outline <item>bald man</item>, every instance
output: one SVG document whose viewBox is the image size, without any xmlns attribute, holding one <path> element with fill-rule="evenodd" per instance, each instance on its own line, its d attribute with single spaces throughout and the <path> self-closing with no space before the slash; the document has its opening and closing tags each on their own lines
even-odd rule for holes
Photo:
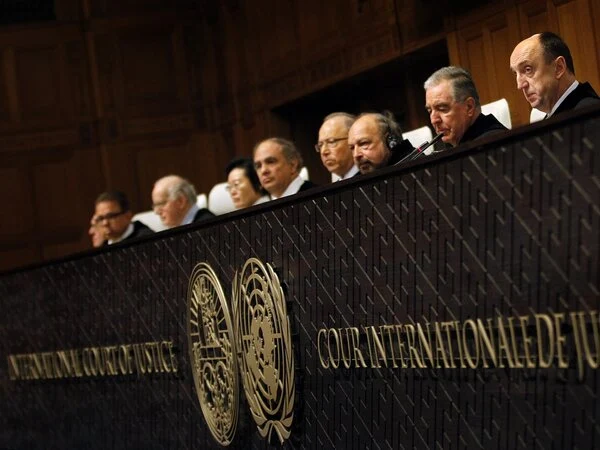
<svg viewBox="0 0 600 450">
<path fill-rule="evenodd" d="M 214 214 L 205 208 L 200 209 L 197 204 L 197 195 L 194 187 L 188 180 L 176 175 L 168 175 L 156 181 L 153 188 L 152 193 L 153 211 L 160 216 L 162 222 L 167 228 L 171 228 L 179 226 L 202 221 L 214 217 Z"/>
<path fill-rule="evenodd" d="M 556 34 L 549 32 L 544 32 L 532 36 L 520 42 L 513 51 L 510 58 L 510 68 L 516 76 L 517 88 L 522 91 L 526 99 L 532 107 L 544 112 L 549 117 L 567 111 L 584 107 L 595 104 L 600 104 L 600 99 L 589 83 L 580 83 L 576 80 L 573 60 L 567 44 Z"/>
<path fill-rule="evenodd" d="M 348 143 L 353 155 L 354 161 L 361 174 L 369 173 L 381 168 L 390 166 L 399 162 L 414 149 L 408 140 L 403 140 L 401 128 L 395 121 L 391 113 L 386 115 L 378 113 L 365 113 L 360 115 L 350 128 L 348 138 Z"/>
</svg>

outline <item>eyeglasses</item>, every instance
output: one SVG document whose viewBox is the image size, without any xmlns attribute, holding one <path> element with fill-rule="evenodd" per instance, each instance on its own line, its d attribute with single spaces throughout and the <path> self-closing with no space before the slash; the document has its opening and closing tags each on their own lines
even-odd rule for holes
<svg viewBox="0 0 600 450">
<path fill-rule="evenodd" d="M 168 199 L 160 202 L 154 203 L 151 206 L 153 211 L 155 211 L 165 206 L 170 200 Z"/>
<path fill-rule="evenodd" d="M 339 141 L 345 140 L 349 139 L 346 137 L 342 137 L 340 138 L 330 138 L 323 141 L 319 141 L 316 145 L 315 143 L 315 149 L 317 153 L 320 153 L 324 147 L 327 147 L 331 149 L 336 148 Z"/>
<path fill-rule="evenodd" d="M 230 184 L 227 184 L 225 188 L 227 192 L 230 192 L 234 190 L 239 190 L 241 186 L 242 186 L 246 183 L 243 180 L 241 181 L 236 181 Z"/>
<path fill-rule="evenodd" d="M 124 214 L 127 211 L 119 211 L 121 212 L 116 212 L 108 213 L 104 215 L 101 215 L 94 217 L 92 224 L 95 225 L 100 223 L 104 221 L 105 220 L 110 220 Z"/>
</svg>

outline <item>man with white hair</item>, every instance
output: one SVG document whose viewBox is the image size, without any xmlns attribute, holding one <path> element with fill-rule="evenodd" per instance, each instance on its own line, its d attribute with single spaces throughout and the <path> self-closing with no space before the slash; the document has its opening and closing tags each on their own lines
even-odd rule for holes
<svg viewBox="0 0 600 450">
<path fill-rule="evenodd" d="M 214 217 L 214 214 L 205 208 L 200 209 L 197 204 L 197 196 L 194 186 L 187 180 L 177 175 L 169 175 L 156 180 L 152 192 L 153 211 L 160 217 L 162 222 L 167 228 L 171 228 L 205 220 Z"/>
</svg>

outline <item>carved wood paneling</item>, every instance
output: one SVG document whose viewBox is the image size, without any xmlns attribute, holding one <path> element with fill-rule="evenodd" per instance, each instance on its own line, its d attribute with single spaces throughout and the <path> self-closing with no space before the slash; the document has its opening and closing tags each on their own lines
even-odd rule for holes
<svg viewBox="0 0 600 450">
<path fill-rule="evenodd" d="M 529 110 L 522 102 L 521 94 L 517 90 L 509 66 L 510 55 L 518 38 L 519 34 L 516 9 L 512 8 L 490 17 L 477 23 L 458 30 L 455 35 L 455 40 L 449 40 L 449 44 L 458 47 L 450 52 L 450 63 L 467 68 L 472 74 L 483 105 L 501 98 L 506 98 L 509 104 L 513 124 L 522 124 L 528 122 Z"/>
<path fill-rule="evenodd" d="M 556 5 L 556 15 L 558 19 L 559 33 L 568 44 L 572 54 L 577 77 L 581 81 L 589 81 L 597 90 L 600 89 L 600 75 L 598 72 L 598 60 L 599 62 L 598 50 L 591 52 L 591 45 L 594 41 L 594 34 L 597 28 L 597 24 L 593 23 L 591 19 L 592 13 L 589 0 L 572 0 L 572 1 Z"/>
<path fill-rule="evenodd" d="M 7 242 L 9 236 L 14 236 L 24 233 L 29 233 L 33 230 L 34 216 L 33 202 L 31 200 L 31 192 L 26 170 L 21 167 L 2 167 L 0 170 L 0 191 L 6 194 L 4 199 L 7 212 L 0 222 L 0 236 L 3 240 L 0 244 L 0 248 L 7 248 Z"/>
</svg>

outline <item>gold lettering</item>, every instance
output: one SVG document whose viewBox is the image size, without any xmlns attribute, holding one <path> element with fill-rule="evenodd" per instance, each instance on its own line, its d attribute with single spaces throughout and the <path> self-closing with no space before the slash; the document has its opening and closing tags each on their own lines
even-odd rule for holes
<svg viewBox="0 0 600 450">
<path fill-rule="evenodd" d="M 417 367 L 422 368 L 426 367 L 419 355 L 418 350 L 415 346 L 415 327 L 411 324 L 406 324 L 404 327 L 406 334 L 407 338 L 407 342 L 409 357 L 411 364 L 411 368 L 415 368 L 415 363 L 413 360 L 413 356 L 416 361 Z"/>
<path fill-rule="evenodd" d="M 538 367 L 543 368 L 550 368 L 554 357 L 554 333 L 552 319 L 546 314 L 534 314 L 536 325 L 536 330 L 538 353 Z M 542 323 L 546 330 L 548 345 L 547 352 L 546 354 L 548 358 L 544 359 L 544 342 L 542 330 Z"/>
<path fill-rule="evenodd" d="M 142 354 L 140 347 L 140 344 L 132 344 L 135 360 L 135 366 L 139 377 L 140 374 L 144 375 L 146 372 L 146 361 Z"/>
<path fill-rule="evenodd" d="M 168 341 L 168 348 L 171 364 L 171 368 L 173 373 L 177 373 L 178 371 L 178 365 L 174 350 L 173 349 L 173 343 L 172 341 Z"/>
<path fill-rule="evenodd" d="M 462 331 L 462 335 L 463 347 L 465 358 L 469 367 L 473 369 L 477 368 L 479 364 L 480 354 L 480 339 L 478 333 L 478 324 L 471 319 L 467 319 L 464 324 Z M 475 353 L 475 357 L 471 352 L 467 341 L 467 329 L 470 328 L 473 336 L 473 341 Z"/>
<path fill-rule="evenodd" d="M 375 327 L 368 327 L 368 330 L 370 330 L 370 335 L 374 350 L 375 350 L 375 365 L 372 367 L 377 367 L 377 368 L 381 367 L 380 361 L 384 362 L 385 368 L 388 365 L 387 360 L 387 353 L 385 347 L 382 342 L 382 340 L 379 335 Z M 372 357 L 372 365 L 373 363 L 373 359 Z"/>
<path fill-rule="evenodd" d="M 566 337 L 562 333 L 562 324 L 564 321 L 565 316 L 564 313 L 553 313 L 554 318 L 556 338 L 558 366 L 560 368 L 568 368 L 568 360 L 564 352 L 566 344 Z"/>
<path fill-rule="evenodd" d="M 511 347 L 508 342 L 503 322 L 501 317 L 498 317 L 497 323 L 498 331 L 498 358 L 500 365 L 499 367 L 504 367 L 502 352 L 505 353 L 509 368 L 515 368 L 514 360 L 511 354 Z"/>
<path fill-rule="evenodd" d="M 417 336 L 419 340 L 419 345 L 423 359 L 426 354 L 430 362 L 430 367 L 436 367 L 431 346 L 431 337 L 429 328 L 429 324 L 427 324 L 427 337 L 420 323 L 417 323 Z"/>
<path fill-rule="evenodd" d="M 462 368 L 466 368 L 466 367 L 463 356 L 464 352 L 463 347 L 463 341 L 462 337 L 464 336 L 464 332 L 461 337 L 461 327 L 459 322 L 458 321 L 454 321 L 454 326 L 456 333 L 456 340 L 458 348 L 459 355 L 459 359 L 461 363 L 460 367 Z"/>
<path fill-rule="evenodd" d="M 17 356 L 12 355 L 8 355 L 8 364 L 9 378 L 12 382 L 21 378 L 21 372 L 19 368 Z"/>
<path fill-rule="evenodd" d="M 91 371 L 89 365 L 89 349 L 85 348 L 82 353 L 83 366 L 84 374 L 87 376 L 91 376 Z"/>
<path fill-rule="evenodd" d="M 63 377 L 72 377 L 73 375 L 73 370 L 68 357 L 66 351 L 58 351 L 57 354 L 57 358 L 59 362 L 59 364 L 58 364 L 61 368 L 61 372 Z"/>
<path fill-rule="evenodd" d="M 488 325 L 488 330 L 485 329 L 485 325 L 481 319 L 477 319 L 478 331 L 480 335 L 481 345 L 481 356 L 483 360 L 483 368 L 489 368 L 483 349 L 487 347 L 488 354 L 492 361 L 495 367 L 499 367 L 497 358 L 495 343 L 493 339 L 492 319 L 487 319 Z M 504 367 L 503 364 L 500 367 Z"/>
<path fill-rule="evenodd" d="M 521 330 L 523 344 L 524 354 L 527 369 L 535 368 L 535 362 L 531 358 L 531 352 L 532 338 L 528 336 L 527 329 L 529 320 L 529 316 L 520 316 L 519 319 Z"/>
<path fill-rule="evenodd" d="M 52 354 L 49 352 L 44 352 L 43 354 L 42 352 L 42 357 L 44 368 L 44 372 L 45 378 L 51 379 L 55 377 Z"/>
<path fill-rule="evenodd" d="M 28 362 L 30 366 L 30 374 L 28 378 L 38 379 L 43 378 L 44 369 L 43 365 L 43 361 L 40 354 L 33 354 L 30 361 L 28 357 Z"/>
<path fill-rule="evenodd" d="M 328 345 L 327 345 L 329 352 L 329 360 L 332 367 L 337 369 L 339 367 L 340 355 L 341 352 L 340 347 L 339 336 L 337 330 L 333 329 L 328 329 Z M 337 355 L 335 359 L 334 358 L 331 349 L 331 339 L 333 335 L 333 337 Z"/>
<path fill-rule="evenodd" d="M 402 339 L 402 333 L 403 325 L 395 325 L 394 327 L 396 332 L 396 336 L 398 345 L 399 355 L 401 363 L 401 367 L 404 368 L 408 368 L 404 354 L 405 349 L 403 340 Z"/>
<path fill-rule="evenodd" d="M 317 334 L 317 347 L 319 358 L 321 365 L 322 368 L 328 369 L 329 367 L 329 360 L 326 358 L 324 358 L 324 352 L 322 346 L 323 345 L 324 345 L 325 340 L 325 336 L 327 332 L 327 329 L 320 328 Z"/>
<path fill-rule="evenodd" d="M 393 341 L 393 331 L 394 327 L 391 325 L 380 325 L 380 330 L 382 337 L 382 339 L 386 340 L 387 344 L 387 348 L 389 349 L 390 357 L 392 364 L 392 368 L 398 368 L 395 355 Z"/>
<path fill-rule="evenodd" d="M 362 351 L 360 349 L 360 333 L 357 327 L 350 328 L 353 343 L 354 355 L 355 367 L 358 368 L 360 367 L 365 368 L 367 367 Z"/>
<path fill-rule="evenodd" d="M 579 380 L 583 380 L 584 376 L 584 370 L 582 346 L 580 342 L 579 331 L 579 322 L 578 317 L 584 313 L 578 312 L 572 312 L 570 315 L 572 324 L 573 334 L 574 339 L 575 343 L 577 358 L 577 366 L 578 376 Z M 582 333 L 585 334 L 585 325 Z"/>
<path fill-rule="evenodd" d="M 73 368 L 75 378 L 76 377 L 80 377 L 83 375 L 80 358 L 79 357 L 79 352 L 76 350 L 70 350 L 69 352 L 71 359 L 71 365 Z"/>
<path fill-rule="evenodd" d="M 351 337 L 350 339 L 348 328 L 340 329 L 339 331 L 341 339 L 340 347 L 341 351 L 341 359 L 343 364 L 345 368 L 349 369 L 351 366 L 352 351 L 351 346 Z"/>
<path fill-rule="evenodd" d="M 523 368 L 524 364 L 520 360 L 520 358 L 518 350 L 516 334 L 514 326 L 515 317 L 510 317 L 507 319 L 510 335 L 510 339 L 512 344 L 511 349 L 513 357 L 514 365 L 515 368 Z"/>
<path fill-rule="evenodd" d="M 456 368 L 453 358 L 451 342 L 449 340 L 450 363 L 448 360 L 444 346 L 442 332 L 441 327 L 444 323 L 435 322 L 435 328 L 434 326 L 435 334 L 436 356 L 437 363 L 436 367 L 439 369 L 440 365 L 439 361 L 441 356 L 445 368 Z M 445 322 L 446 324 L 449 322 Z"/>
<path fill-rule="evenodd" d="M 592 310 L 589 314 L 591 318 L 591 325 L 593 332 L 593 337 L 592 339 L 594 347 L 592 351 L 590 344 L 590 339 L 587 330 L 583 312 L 580 318 L 582 339 L 584 352 L 587 363 L 590 368 L 595 369 L 599 368 L 599 351 L 600 349 L 598 339 L 597 312 Z"/>
</svg>

